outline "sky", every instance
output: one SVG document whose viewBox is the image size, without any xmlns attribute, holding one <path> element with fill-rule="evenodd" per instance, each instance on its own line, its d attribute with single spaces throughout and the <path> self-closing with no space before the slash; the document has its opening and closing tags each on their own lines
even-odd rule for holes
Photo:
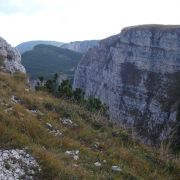
<svg viewBox="0 0 180 180">
<path fill-rule="evenodd" d="M 0 36 L 7 40 L 11 44 L 15 46 L 23 42 L 33 40 L 52 40 L 64 42 L 68 42 L 80 40 L 102 39 L 120 32 L 122 28 L 129 26 L 144 24 L 180 24 L 180 0 L 0 0 L 0 20 L 1 24 L 0 29 Z"/>
</svg>

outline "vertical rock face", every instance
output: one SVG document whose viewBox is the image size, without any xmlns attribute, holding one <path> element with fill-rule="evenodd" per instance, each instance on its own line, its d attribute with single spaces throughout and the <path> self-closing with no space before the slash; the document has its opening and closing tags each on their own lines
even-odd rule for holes
<svg viewBox="0 0 180 180">
<path fill-rule="evenodd" d="M 84 90 L 86 95 L 100 98 L 105 103 L 109 106 L 109 110 L 111 118 L 127 126 L 133 127 L 138 136 L 146 143 L 158 143 L 170 136 L 179 123 L 180 99 L 180 26 L 146 25 L 142 26 L 136 26 L 123 29 L 121 33 L 103 40 L 100 42 L 98 47 L 89 50 L 84 56 L 77 68 L 74 81 L 74 88 L 80 88 Z"/>
<path fill-rule="evenodd" d="M 0 37 L 0 66 L 1 70 L 3 70 L 7 71 L 11 73 L 13 73 L 17 71 L 24 73 L 26 72 L 24 67 L 21 63 L 21 57 L 18 51 L 14 48 L 9 45 L 4 39 Z"/>
</svg>

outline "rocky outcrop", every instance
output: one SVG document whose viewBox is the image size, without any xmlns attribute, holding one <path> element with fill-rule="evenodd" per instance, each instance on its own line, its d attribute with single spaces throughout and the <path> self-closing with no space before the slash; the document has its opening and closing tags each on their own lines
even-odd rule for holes
<svg viewBox="0 0 180 180">
<path fill-rule="evenodd" d="M 14 48 L 9 45 L 4 39 L 0 37 L 0 66 L 1 70 L 7 71 L 11 73 L 13 73 L 17 71 L 24 73 L 26 72 L 24 67 L 21 63 L 21 57 L 18 51 Z"/>
<path fill-rule="evenodd" d="M 86 40 L 84 41 L 78 41 L 67 43 L 61 46 L 63 48 L 64 48 L 78 52 L 82 53 L 86 53 L 90 48 L 97 46 L 99 41 L 97 40 Z"/>
<path fill-rule="evenodd" d="M 14 149 L 4 150 L 0 149 L 0 179 L 3 180 L 9 180 L 24 179 L 31 180 L 36 179 L 37 176 L 40 171 L 41 170 L 39 165 L 35 158 L 24 150 Z"/>
<path fill-rule="evenodd" d="M 108 38 L 101 41 L 98 47 L 91 49 L 85 54 L 77 68 L 74 81 L 74 88 L 80 88 L 84 90 L 86 95 L 100 98 L 105 103 L 109 106 L 110 118 L 126 126 L 133 127 L 136 133 L 144 142 L 156 144 L 167 138 L 172 136 L 179 124 L 180 110 L 180 26 L 147 25 L 124 28 L 120 34 Z"/>
</svg>

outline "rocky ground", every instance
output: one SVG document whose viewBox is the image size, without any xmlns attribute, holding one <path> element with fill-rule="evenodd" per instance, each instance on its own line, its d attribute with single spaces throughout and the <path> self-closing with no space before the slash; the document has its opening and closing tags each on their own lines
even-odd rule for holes
<svg viewBox="0 0 180 180">
<path fill-rule="evenodd" d="M 0 179 L 3 180 L 7 180 L 24 179 L 29 180 L 34 179 L 34 177 L 40 170 L 40 168 L 36 160 L 33 156 L 26 152 L 26 150 L 14 149 L 5 150 L 1 149 L 0 152 Z"/>
</svg>

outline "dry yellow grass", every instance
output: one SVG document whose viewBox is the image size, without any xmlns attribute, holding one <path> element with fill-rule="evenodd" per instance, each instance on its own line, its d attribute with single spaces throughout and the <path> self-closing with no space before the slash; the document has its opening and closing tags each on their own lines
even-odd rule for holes
<svg viewBox="0 0 180 180">
<path fill-rule="evenodd" d="M 148 179 L 173 180 L 180 178 L 179 174 L 180 170 L 179 158 L 171 156 L 167 153 L 159 153 L 146 146 L 141 144 L 133 139 L 124 131 L 116 126 L 110 127 L 106 118 L 89 112 L 82 107 L 71 103 L 62 99 L 58 99 L 44 92 L 32 92 L 26 84 L 26 76 L 17 73 L 13 76 L 2 73 L 0 73 L 0 148 L 23 148 L 28 147 L 29 151 L 37 158 L 41 166 L 42 172 L 36 176 L 39 179 L 49 179 L 51 180 L 68 179 Z M 76 161 L 65 154 L 66 150 L 80 150 L 79 159 Z M 75 126 L 64 125 L 59 118 L 68 117 L 77 125 Z M 63 134 L 60 136 L 56 136 L 52 133 L 50 133 L 46 123 L 50 123 L 54 128 Z M 121 172 L 113 172 L 110 167 L 117 164 L 122 170 Z M 20 99 L 20 103 L 13 103 L 11 99 L 13 94 Z M 94 164 L 96 161 L 101 162 L 102 166 L 97 168 Z M 111 133 L 115 131 L 120 133 L 115 138 Z M 35 113 L 30 110 L 38 110 Z"/>
</svg>

